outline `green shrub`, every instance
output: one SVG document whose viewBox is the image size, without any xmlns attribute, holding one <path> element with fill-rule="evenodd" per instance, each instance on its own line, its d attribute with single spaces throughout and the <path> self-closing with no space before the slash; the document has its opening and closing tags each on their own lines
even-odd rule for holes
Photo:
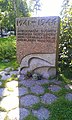
<svg viewBox="0 0 72 120">
<path fill-rule="evenodd" d="M 16 37 L 14 36 L 9 36 L 11 37 L 4 38 L 0 38 L 0 60 L 9 59 L 10 60 L 16 57 Z"/>
</svg>

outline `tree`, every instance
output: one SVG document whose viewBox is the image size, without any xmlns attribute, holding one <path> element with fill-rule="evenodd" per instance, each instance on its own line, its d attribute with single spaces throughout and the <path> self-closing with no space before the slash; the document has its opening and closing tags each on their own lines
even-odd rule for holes
<svg viewBox="0 0 72 120">
<path fill-rule="evenodd" d="M 35 13 L 37 17 L 37 15 L 38 11 L 41 10 L 41 0 L 30 0 L 29 4 L 29 8 L 31 12 Z"/>
<path fill-rule="evenodd" d="M 30 16 L 30 12 L 27 5 L 26 0 L 0 0 L 0 17 L 1 15 L 0 19 L 1 17 L 0 21 L 1 31 L 3 30 L 1 29 L 7 28 L 9 30 L 15 30 L 15 19 L 18 17 L 25 17 L 23 16 L 27 17 L 25 16 Z"/>
<path fill-rule="evenodd" d="M 59 52 L 60 50 L 59 59 L 60 65 L 63 70 L 65 68 L 66 70 L 66 66 L 68 69 L 68 67 L 72 68 L 72 3 L 71 5 L 70 0 L 64 0 L 63 3 L 61 14 L 61 26 L 60 39 L 60 43 L 59 48 L 60 46 Z"/>
</svg>

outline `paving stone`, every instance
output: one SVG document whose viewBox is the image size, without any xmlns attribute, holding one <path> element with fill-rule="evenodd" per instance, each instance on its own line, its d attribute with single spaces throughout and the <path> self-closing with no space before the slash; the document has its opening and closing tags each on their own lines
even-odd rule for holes
<svg viewBox="0 0 72 120">
<path fill-rule="evenodd" d="M 12 75 L 16 75 L 20 73 L 16 70 L 17 71 L 11 71 L 10 73 L 11 77 Z"/>
<path fill-rule="evenodd" d="M 45 80 L 38 80 L 37 79 L 36 84 L 41 85 L 48 83 L 49 83 L 49 80 L 43 79 Z"/>
<path fill-rule="evenodd" d="M 18 86 L 18 81 L 9 81 L 11 82 L 7 82 L 6 85 L 7 88 L 12 88 L 13 89 Z"/>
<path fill-rule="evenodd" d="M 33 105 L 39 102 L 39 98 L 37 96 L 31 95 L 27 95 L 23 97 L 20 99 L 20 102 L 23 107 L 24 106 L 28 106 L 28 107 Z"/>
<path fill-rule="evenodd" d="M 20 81 L 19 84 L 20 86 L 20 84 L 26 86 L 27 87 L 31 87 L 36 84 L 36 82 L 32 80 L 23 80 L 25 81 Z"/>
<path fill-rule="evenodd" d="M 11 78 L 11 75 L 3 75 L 1 79 L 3 80 L 7 80 L 7 79 Z"/>
<path fill-rule="evenodd" d="M 6 116 L 7 113 L 5 112 L 1 112 L 0 110 L 0 120 L 4 120 Z"/>
<path fill-rule="evenodd" d="M 24 120 L 25 116 L 26 117 L 30 114 L 29 110 L 28 110 L 24 108 L 20 108 L 19 112 L 20 116 L 19 114 L 20 119 L 18 120 Z"/>
<path fill-rule="evenodd" d="M 68 84 L 64 86 L 66 87 L 64 88 L 68 89 L 72 89 L 72 85 Z"/>
<path fill-rule="evenodd" d="M 31 88 L 31 92 L 34 93 L 39 94 L 43 94 L 44 92 L 44 88 L 42 86 L 36 85 L 32 87 Z"/>
<path fill-rule="evenodd" d="M 49 87 L 47 88 L 53 92 L 57 92 L 61 90 L 61 87 L 60 87 L 56 85 L 52 85 Z"/>
<path fill-rule="evenodd" d="M 28 93 L 28 89 L 24 87 L 20 87 L 18 88 L 19 87 L 15 88 L 13 92 L 10 93 L 15 96 L 20 96 L 24 95 Z"/>
<path fill-rule="evenodd" d="M 57 100 L 57 97 L 55 95 L 48 93 L 47 93 L 41 97 L 41 99 L 42 103 L 49 104 L 50 104 Z"/>
<path fill-rule="evenodd" d="M 19 101 L 18 97 L 17 97 L 10 95 L 11 96 L 4 97 L 1 102 L 0 104 L 0 108 L 1 107 L 8 111 L 19 106 Z"/>
<path fill-rule="evenodd" d="M 0 97 L 2 97 L 10 95 L 10 92 L 6 89 L 8 88 L 0 88 Z"/>
<path fill-rule="evenodd" d="M 32 112 L 34 115 L 35 116 L 39 119 L 37 120 L 48 120 L 49 116 L 50 113 L 48 109 L 44 108 L 40 108 L 38 111 L 34 110 Z"/>
<path fill-rule="evenodd" d="M 23 108 L 17 108 L 13 110 L 11 110 L 8 114 L 8 118 L 11 120 L 22 120 L 29 115 L 29 111 L 27 109 Z"/>
<path fill-rule="evenodd" d="M 66 94 L 65 98 L 69 100 L 70 101 L 72 101 L 72 93 L 67 93 L 69 94 Z"/>
</svg>

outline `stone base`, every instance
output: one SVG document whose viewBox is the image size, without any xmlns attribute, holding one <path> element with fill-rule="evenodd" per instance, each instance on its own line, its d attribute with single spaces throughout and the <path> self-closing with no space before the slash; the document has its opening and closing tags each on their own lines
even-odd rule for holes
<svg viewBox="0 0 72 120">
<path fill-rule="evenodd" d="M 52 77 L 56 75 L 55 60 L 55 54 L 32 54 L 28 55 L 22 59 L 20 67 L 21 69 L 21 74 L 26 74 L 28 70 L 29 71 L 34 71 L 36 73 L 42 74 L 44 78 L 47 78 Z"/>
</svg>

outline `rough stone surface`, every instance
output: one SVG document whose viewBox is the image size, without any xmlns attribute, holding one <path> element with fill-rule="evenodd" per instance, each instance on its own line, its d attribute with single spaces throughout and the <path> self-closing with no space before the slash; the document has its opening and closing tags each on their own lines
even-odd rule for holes
<svg viewBox="0 0 72 120">
<path fill-rule="evenodd" d="M 18 83 L 27 87 L 31 87 L 36 84 L 36 82 L 32 80 L 25 80 Z"/>
<path fill-rule="evenodd" d="M 47 88 L 53 92 L 57 92 L 61 90 L 61 87 L 60 87 L 56 85 L 52 85 L 49 87 Z"/>
<path fill-rule="evenodd" d="M 44 108 L 40 108 L 38 111 L 34 110 L 32 112 L 34 115 L 35 116 L 39 119 L 37 120 L 48 120 L 49 116 L 50 113 L 48 109 Z"/>
<path fill-rule="evenodd" d="M 4 120 L 6 116 L 7 113 L 5 112 L 0 112 L 0 120 Z"/>
<path fill-rule="evenodd" d="M 42 86 L 36 85 L 32 87 L 31 88 L 31 92 L 37 94 L 43 94 L 44 92 L 44 88 Z"/>
<path fill-rule="evenodd" d="M 11 110 L 8 114 L 8 118 L 11 120 L 22 120 L 29 115 L 29 111 L 27 109 L 23 108 L 17 108 L 13 110 Z"/>
<path fill-rule="evenodd" d="M 67 93 L 65 98 L 69 100 L 70 101 L 72 101 L 72 93 L 68 93 L 68 95 Z"/>
<path fill-rule="evenodd" d="M 7 110 L 8 111 L 19 106 L 19 101 L 18 97 L 16 97 L 11 95 L 7 97 L 4 97 L 1 102 L 0 107 L 1 107 Z M 13 100 L 13 101 L 12 102 L 12 100 Z"/>
<path fill-rule="evenodd" d="M 54 103 L 52 102 L 56 101 L 57 97 L 54 95 L 49 93 L 45 93 L 47 94 L 43 95 L 41 99 L 42 103 L 44 103 L 47 104 L 45 103 L 49 104 Z"/>
<path fill-rule="evenodd" d="M 28 106 L 28 107 L 33 105 L 39 102 L 39 98 L 33 95 L 27 95 L 23 97 L 20 99 L 20 102 L 23 107 L 24 106 Z"/>
</svg>

